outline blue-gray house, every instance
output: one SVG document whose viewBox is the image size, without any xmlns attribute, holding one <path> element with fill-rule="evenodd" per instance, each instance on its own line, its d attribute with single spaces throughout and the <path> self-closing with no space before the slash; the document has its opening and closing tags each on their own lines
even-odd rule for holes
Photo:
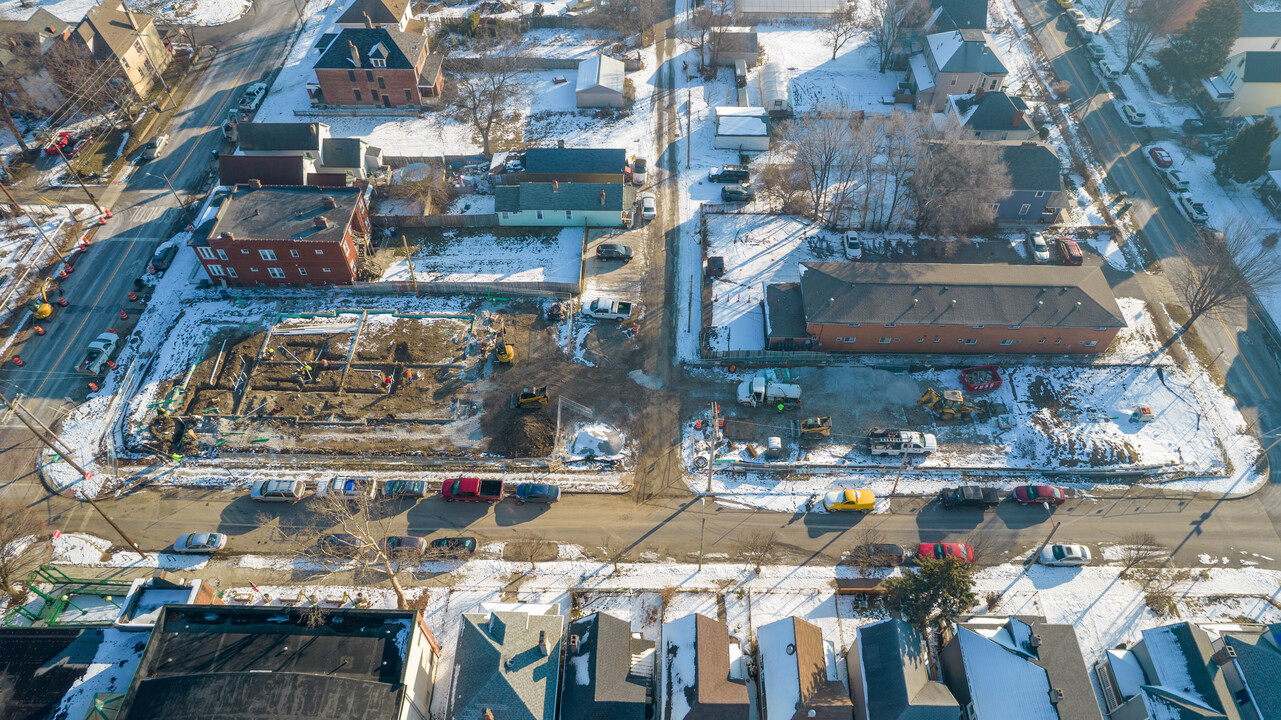
<svg viewBox="0 0 1281 720">
<path fill-rule="evenodd" d="M 1059 158 L 1049 146 L 1035 142 L 1023 142 L 1018 144 L 1010 144 L 1002 146 L 1002 158 L 1009 171 L 1011 192 L 1005 197 L 992 203 L 997 222 L 1014 223 L 1053 223 L 1057 218 L 1059 213 L 1067 204 Z"/>
</svg>

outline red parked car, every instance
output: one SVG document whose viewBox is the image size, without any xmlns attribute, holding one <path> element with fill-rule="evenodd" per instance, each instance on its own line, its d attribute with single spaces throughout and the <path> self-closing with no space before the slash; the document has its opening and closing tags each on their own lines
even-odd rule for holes
<svg viewBox="0 0 1281 720">
<path fill-rule="evenodd" d="M 1017 486 L 1013 491 L 1013 495 L 1016 501 L 1021 504 L 1036 504 L 1047 503 L 1051 505 L 1060 505 L 1065 501 L 1066 497 L 1062 488 L 1056 486 L 1040 485 Z"/>
<path fill-rule="evenodd" d="M 1160 147 L 1152 147 L 1148 152 L 1152 160 L 1157 167 L 1163 169 L 1172 167 L 1172 156 L 1164 149 Z"/>
<path fill-rule="evenodd" d="M 44 147 L 45 154 L 52 155 L 58 154 L 59 150 L 70 144 L 72 137 L 71 133 L 63 131 L 49 141 Z"/>
<path fill-rule="evenodd" d="M 88 144 L 94 140 L 94 136 L 88 135 L 74 143 L 69 150 L 64 149 L 64 153 L 68 158 L 72 158 L 79 154 Z"/>
<path fill-rule="evenodd" d="M 967 543 L 921 543 L 918 548 L 918 557 L 932 557 L 936 559 L 955 558 L 967 563 L 975 563 L 975 555 L 973 547 Z"/>
</svg>

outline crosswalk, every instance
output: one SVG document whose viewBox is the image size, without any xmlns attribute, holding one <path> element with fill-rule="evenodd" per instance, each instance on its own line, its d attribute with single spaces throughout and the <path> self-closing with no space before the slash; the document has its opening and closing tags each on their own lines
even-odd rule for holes
<svg viewBox="0 0 1281 720">
<path fill-rule="evenodd" d="M 165 208 L 154 202 L 143 205 L 136 205 L 130 208 L 123 213 L 123 219 L 129 224 L 141 224 L 164 218 L 167 220 L 175 208 Z"/>
</svg>

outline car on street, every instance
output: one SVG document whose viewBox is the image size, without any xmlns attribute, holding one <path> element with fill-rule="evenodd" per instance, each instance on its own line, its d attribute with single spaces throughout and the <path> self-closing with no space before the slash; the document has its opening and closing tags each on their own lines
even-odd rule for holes
<svg viewBox="0 0 1281 720">
<path fill-rule="evenodd" d="M 1073 0 L 1055 0 L 1056 5 L 1061 9 L 1069 9 L 1073 7 Z"/>
<path fill-rule="evenodd" d="M 726 165 L 713 168 L 709 171 L 708 180 L 713 183 L 735 183 L 740 184 L 749 182 L 750 178 L 750 173 L 746 167 L 739 165 Z"/>
<path fill-rule="evenodd" d="M 981 508 L 985 511 L 1001 503 L 1001 495 L 996 489 L 973 485 L 963 485 L 956 487 L 950 487 L 940 490 L 938 496 L 941 506 L 945 508 L 968 507 L 976 507 Z"/>
<path fill-rule="evenodd" d="M 1083 254 L 1078 243 L 1076 241 L 1065 236 L 1060 236 L 1057 240 L 1057 246 L 1062 260 L 1065 264 L 1072 265 L 1083 265 Z"/>
<path fill-rule="evenodd" d="M 1194 201 L 1190 195 L 1184 194 L 1179 194 L 1176 199 L 1178 204 L 1193 224 L 1204 224 L 1208 222 L 1209 218 L 1208 213 L 1205 207 L 1202 203 Z"/>
<path fill-rule="evenodd" d="M 1068 8 L 1065 14 L 1072 25 L 1079 27 L 1083 26 L 1085 22 L 1085 15 L 1081 10 L 1074 8 Z"/>
<path fill-rule="evenodd" d="M 939 559 L 954 558 L 970 564 L 975 562 L 975 553 L 973 547 L 968 543 L 959 543 L 940 542 L 936 543 L 920 543 L 917 550 L 917 556 L 921 558 L 930 558 Z"/>
<path fill-rule="evenodd" d="M 857 544 L 851 550 L 845 562 L 856 566 L 891 567 L 902 564 L 908 556 L 907 551 L 901 545 L 890 543 L 871 543 L 867 544 Z"/>
<path fill-rule="evenodd" d="M 72 134 L 64 131 L 59 133 L 48 141 L 44 147 L 44 153 L 48 155 L 57 155 L 60 149 L 67 147 L 72 141 Z"/>
<path fill-rule="evenodd" d="M 722 187 L 721 192 L 722 201 L 727 202 L 750 202 L 754 200 L 755 194 L 754 188 L 741 184 L 734 184 Z"/>
<path fill-rule="evenodd" d="M 1188 190 L 1190 186 L 1190 180 L 1184 172 L 1179 170 L 1170 169 L 1160 174 L 1162 180 L 1168 188 L 1176 192 L 1183 192 Z"/>
<path fill-rule="evenodd" d="M 1062 488 L 1056 486 L 1042 485 L 1023 485 L 1015 488 L 1013 492 L 1014 499 L 1021 504 L 1037 504 L 1048 503 L 1052 505 L 1058 505 L 1065 502 L 1066 496 Z"/>
<path fill-rule="evenodd" d="M 396 480 L 385 483 L 383 487 L 384 495 L 388 497 L 400 497 L 423 498 L 434 492 L 434 488 L 426 481 L 418 480 Z"/>
<path fill-rule="evenodd" d="M 523 504 L 527 502 L 551 504 L 558 501 L 560 496 L 560 488 L 554 485 L 539 483 L 521 483 L 516 486 L 515 495 L 517 504 Z"/>
<path fill-rule="evenodd" d="M 76 141 L 69 149 L 65 151 L 65 155 L 69 158 L 74 158 L 96 138 L 92 135 L 88 135 Z"/>
<path fill-rule="evenodd" d="M 388 553 L 394 557 L 415 556 L 423 554 L 428 546 L 426 538 L 415 536 L 387 536 L 384 541 L 384 546 Z"/>
<path fill-rule="evenodd" d="M 319 537 L 316 544 L 317 549 L 322 553 L 332 555 L 352 556 L 359 553 L 361 546 L 361 539 L 359 535 L 348 533 L 326 533 Z"/>
<path fill-rule="evenodd" d="M 1132 126 L 1142 126 L 1146 125 L 1146 113 L 1138 108 L 1132 103 L 1124 103 L 1121 108 L 1124 119 Z"/>
<path fill-rule="evenodd" d="M 875 495 L 871 490 L 863 489 L 849 489 L 845 490 L 827 492 L 822 500 L 823 509 L 829 512 L 850 511 L 867 513 L 875 510 Z"/>
<path fill-rule="evenodd" d="M 251 485 L 250 496 L 251 500 L 266 502 L 285 502 L 296 503 L 304 498 L 306 491 L 306 482 L 302 480 L 290 480 L 279 479 L 257 481 Z"/>
<path fill-rule="evenodd" d="M 318 481 L 316 493 L 317 497 L 325 497 L 330 495 L 349 500 L 354 500 L 361 497 L 372 498 L 376 492 L 376 482 L 370 477 L 348 477 L 346 478 L 334 478 Z"/>
<path fill-rule="evenodd" d="M 642 186 L 647 182 L 647 172 L 648 162 L 646 158 L 642 157 L 637 157 L 633 159 L 632 168 L 632 180 L 635 185 Z"/>
<path fill-rule="evenodd" d="M 641 209 L 641 216 L 643 220 L 651 220 L 656 218 L 656 196 L 652 193 L 642 193 L 638 198 Z"/>
<path fill-rule="evenodd" d="M 1171 167 L 1173 163 L 1172 155 L 1162 147 L 1153 147 L 1148 149 L 1148 155 L 1151 161 L 1160 169 L 1166 169 Z"/>
<path fill-rule="evenodd" d="M 1216 134 L 1226 132 L 1226 127 L 1222 120 L 1214 118 L 1194 118 L 1185 120 L 1182 125 L 1182 129 L 1185 134 Z"/>
<path fill-rule="evenodd" d="M 1053 567 L 1076 566 L 1088 565 L 1092 560 L 1092 553 L 1086 546 L 1077 544 L 1052 544 L 1043 548 L 1038 558 L 1039 562 L 1044 565 Z"/>
<path fill-rule="evenodd" d="M 213 553 L 224 549 L 227 545 L 228 539 L 225 534 L 204 532 L 205 533 L 186 533 L 177 537 L 173 544 L 173 552 L 183 554 L 198 554 Z"/>
<path fill-rule="evenodd" d="M 604 260 L 615 260 L 630 261 L 634 256 L 634 252 L 632 248 L 626 245 L 614 243 L 604 243 L 597 246 L 596 255 L 597 259 Z"/>
<path fill-rule="evenodd" d="M 146 161 L 153 160 L 159 156 L 167 145 L 170 137 L 166 134 L 160 134 L 144 145 L 141 158 Z"/>
<path fill-rule="evenodd" d="M 447 537 L 430 541 L 428 545 L 428 553 L 433 556 L 448 557 L 460 557 L 474 554 L 477 547 L 477 541 L 475 537 Z"/>
<path fill-rule="evenodd" d="M 265 95 L 267 88 L 266 82 L 257 82 L 248 86 L 239 101 L 238 105 L 240 110 L 250 112 L 256 110 Z"/>
<path fill-rule="evenodd" d="M 1050 260 L 1050 251 L 1047 243 L 1044 234 L 1040 232 L 1033 232 L 1030 237 L 1033 259 L 1039 263 L 1048 263 Z"/>
<path fill-rule="evenodd" d="M 1084 49 L 1086 53 L 1091 59 L 1098 60 L 1103 59 L 1106 53 L 1102 45 L 1097 40 L 1092 40 L 1084 45 Z"/>
<path fill-rule="evenodd" d="M 1119 78 L 1121 74 L 1119 70 L 1114 67 L 1104 59 L 1101 58 L 1097 60 L 1097 65 L 1100 77 L 1104 79 L 1114 79 Z"/>
</svg>

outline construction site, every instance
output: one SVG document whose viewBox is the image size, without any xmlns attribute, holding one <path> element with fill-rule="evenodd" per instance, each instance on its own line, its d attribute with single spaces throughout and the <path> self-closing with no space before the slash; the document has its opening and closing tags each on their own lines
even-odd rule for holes
<svg viewBox="0 0 1281 720">
<path fill-rule="evenodd" d="M 143 455 L 224 456 L 231 454 L 295 453 L 312 455 L 549 458 L 557 448 L 557 432 L 570 445 L 577 425 L 591 419 L 597 411 L 559 394 L 579 372 L 592 370 L 576 364 L 560 347 L 561 323 L 548 319 L 544 301 L 528 300 L 504 303 L 478 302 L 476 311 L 412 313 L 378 309 L 344 310 L 321 314 L 280 314 L 267 327 L 246 323 L 207 327 L 203 347 L 181 350 L 195 353 L 184 363 L 165 363 L 153 375 L 145 419 L 124 433 L 127 451 Z"/>
</svg>

